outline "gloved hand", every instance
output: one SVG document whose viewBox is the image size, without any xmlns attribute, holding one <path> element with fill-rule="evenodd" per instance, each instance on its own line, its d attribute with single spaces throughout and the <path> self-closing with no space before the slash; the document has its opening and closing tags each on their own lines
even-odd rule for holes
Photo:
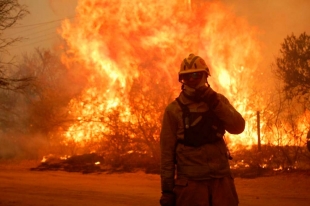
<svg viewBox="0 0 310 206">
<path fill-rule="evenodd" d="M 175 197 L 174 193 L 170 192 L 162 192 L 162 195 L 160 199 L 160 205 L 163 206 L 175 206 Z"/>
<path fill-rule="evenodd" d="M 196 98 L 200 98 L 200 100 L 206 103 L 212 109 L 213 109 L 219 104 L 219 100 L 217 96 L 217 93 L 209 86 L 203 85 L 205 86 L 202 86 L 197 89 L 196 88 L 195 94 Z"/>
</svg>

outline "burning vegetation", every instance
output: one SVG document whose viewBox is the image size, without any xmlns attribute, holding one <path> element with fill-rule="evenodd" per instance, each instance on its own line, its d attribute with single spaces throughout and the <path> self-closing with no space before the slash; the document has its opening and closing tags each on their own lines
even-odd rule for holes
<svg viewBox="0 0 310 206">
<path fill-rule="evenodd" d="M 310 123 L 310 113 L 302 103 L 286 100 L 281 92 L 275 87 L 274 82 L 268 82 L 268 68 L 261 69 L 262 56 L 260 43 L 256 40 L 257 30 L 249 26 L 245 20 L 237 17 L 223 5 L 216 1 L 197 3 L 179 0 L 167 1 L 146 0 L 142 1 L 112 0 L 80 0 L 76 9 L 75 19 L 63 21 L 59 32 L 64 41 L 60 48 L 62 58 L 50 61 L 46 68 L 54 69 L 52 63 L 60 61 L 53 86 L 45 88 L 50 100 L 38 108 L 50 105 L 52 101 L 59 100 L 59 95 L 66 96 L 64 101 L 55 103 L 49 117 L 53 119 L 53 124 L 48 124 L 43 132 L 48 138 L 49 146 L 43 151 L 54 155 L 40 165 L 36 170 L 59 169 L 70 171 L 104 171 L 108 169 L 122 169 L 127 172 L 139 168 L 155 173 L 159 168 L 159 135 L 163 111 L 167 104 L 174 99 L 180 90 L 177 74 L 181 60 L 191 52 L 197 53 L 205 59 L 211 71 L 210 84 L 217 91 L 225 94 L 246 120 L 246 130 L 240 135 L 226 135 L 225 139 L 234 158 L 231 162 L 232 168 L 254 168 L 256 175 L 259 169 L 284 170 L 290 168 L 309 168 L 310 155 L 306 151 L 306 136 Z M 46 56 L 51 58 L 50 53 L 42 52 L 40 56 L 43 64 Z M 63 83 L 65 76 L 72 85 L 69 90 Z M 36 76 L 40 79 L 51 80 L 43 76 Z M 34 61 L 28 61 L 29 68 L 35 68 L 30 66 Z M 64 159 L 59 158 L 66 155 L 71 157 Z M 78 162 L 76 168 L 71 167 Z"/>
</svg>

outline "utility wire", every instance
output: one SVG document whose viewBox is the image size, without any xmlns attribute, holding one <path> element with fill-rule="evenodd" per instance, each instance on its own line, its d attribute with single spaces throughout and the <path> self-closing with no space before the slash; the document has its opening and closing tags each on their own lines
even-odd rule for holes
<svg viewBox="0 0 310 206">
<path fill-rule="evenodd" d="M 40 25 L 36 26 L 26 29 L 14 32 L 14 34 L 22 33 L 23 32 L 32 31 L 37 28 L 40 28 L 44 26 L 53 25 L 51 24 L 48 24 L 44 25 Z"/>
<path fill-rule="evenodd" d="M 37 44 L 43 42 L 50 40 L 52 40 L 56 38 L 54 37 L 49 37 L 51 38 L 46 38 L 42 40 L 37 41 L 29 43 L 30 44 L 25 44 L 18 46 L 20 45 L 12 46 L 10 49 L 10 50 L 14 50 L 19 49 L 23 47 L 25 47 Z"/>
<path fill-rule="evenodd" d="M 55 32 L 51 32 L 49 33 L 48 33 L 33 37 L 34 36 L 29 35 L 22 37 L 20 42 L 16 42 L 16 45 L 11 45 L 10 47 L 13 49 L 20 47 L 32 45 L 43 41 L 47 41 L 60 36 Z M 45 38 L 46 37 L 50 37 L 48 36 L 53 36 L 55 37 Z M 37 41 L 38 40 L 40 41 Z"/>
<path fill-rule="evenodd" d="M 43 37 L 52 36 L 57 36 L 57 33 L 47 33 L 49 34 L 45 34 L 35 37 L 37 38 L 26 38 L 24 39 L 31 40 L 35 40 L 39 39 Z"/>
<path fill-rule="evenodd" d="M 14 35 L 24 33 L 27 31 L 34 31 L 30 33 L 28 33 L 22 37 L 22 43 L 24 44 L 13 45 L 12 44 L 10 49 L 15 50 L 19 48 L 34 45 L 43 42 L 51 40 L 57 38 L 57 36 L 58 36 L 56 31 L 57 27 L 51 27 L 35 31 L 35 28 L 42 28 L 47 26 L 51 26 L 53 23 L 62 21 L 66 19 L 72 19 L 75 17 L 69 17 L 71 18 L 67 18 L 50 21 L 38 23 L 36 24 L 31 24 L 23 26 L 18 27 L 14 27 L 14 29 L 19 28 L 27 28 L 27 29 L 16 32 L 14 32 Z M 52 30 L 53 28 L 55 31 L 56 32 L 43 33 L 46 31 Z M 43 38 L 41 37 L 49 37 L 47 38 L 41 39 Z M 43 34 L 41 35 L 37 36 L 39 35 L 37 34 Z M 17 38 L 17 37 L 18 36 L 14 37 Z"/>
<path fill-rule="evenodd" d="M 31 36 L 36 34 L 51 30 L 55 30 L 55 32 L 57 28 L 56 28 L 54 26 L 44 29 L 38 30 L 30 29 L 26 31 L 31 31 L 33 32 L 25 34 L 23 34 L 27 36 L 31 35 Z M 21 31 L 19 32 L 15 32 L 14 35 L 20 34 L 25 32 L 25 31 Z"/>
<path fill-rule="evenodd" d="M 44 22 L 33 24 L 26 25 L 13 27 L 10 27 L 10 29 L 16 29 L 30 27 L 43 25 L 44 27 L 44 25 L 56 22 L 58 22 L 62 21 L 66 19 L 72 19 L 76 17 L 72 16 L 68 18 L 65 18 L 51 21 Z"/>
</svg>

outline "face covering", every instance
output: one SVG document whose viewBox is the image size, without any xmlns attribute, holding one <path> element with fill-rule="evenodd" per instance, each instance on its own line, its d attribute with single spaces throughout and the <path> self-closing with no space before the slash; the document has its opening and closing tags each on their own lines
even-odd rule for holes
<svg viewBox="0 0 310 206">
<path fill-rule="evenodd" d="M 206 81 L 206 75 L 204 72 L 203 75 L 199 84 L 197 84 L 195 88 L 189 87 L 188 85 L 184 84 L 184 86 L 183 90 L 187 95 L 191 96 L 195 96 L 195 90 L 200 87 L 205 85 Z"/>
</svg>

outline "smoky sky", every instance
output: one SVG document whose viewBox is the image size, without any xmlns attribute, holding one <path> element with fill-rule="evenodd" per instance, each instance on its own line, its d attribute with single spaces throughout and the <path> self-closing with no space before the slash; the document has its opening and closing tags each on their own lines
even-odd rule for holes
<svg viewBox="0 0 310 206">
<path fill-rule="evenodd" d="M 256 27 L 261 32 L 257 35 L 263 46 L 263 52 L 266 64 L 271 63 L 279 53 L 280 46 L 281 44 L 287 36 L 293 34 L 297 36 L 304 32 L 308 34 L 310 33 L 310 11 L 309 13 L 310 5 L 310 0 L 238 0 L 222 0 L 223 3 L 230 7 L 237 16 L 246 19 L 251 26 Z"/>
</svg>

